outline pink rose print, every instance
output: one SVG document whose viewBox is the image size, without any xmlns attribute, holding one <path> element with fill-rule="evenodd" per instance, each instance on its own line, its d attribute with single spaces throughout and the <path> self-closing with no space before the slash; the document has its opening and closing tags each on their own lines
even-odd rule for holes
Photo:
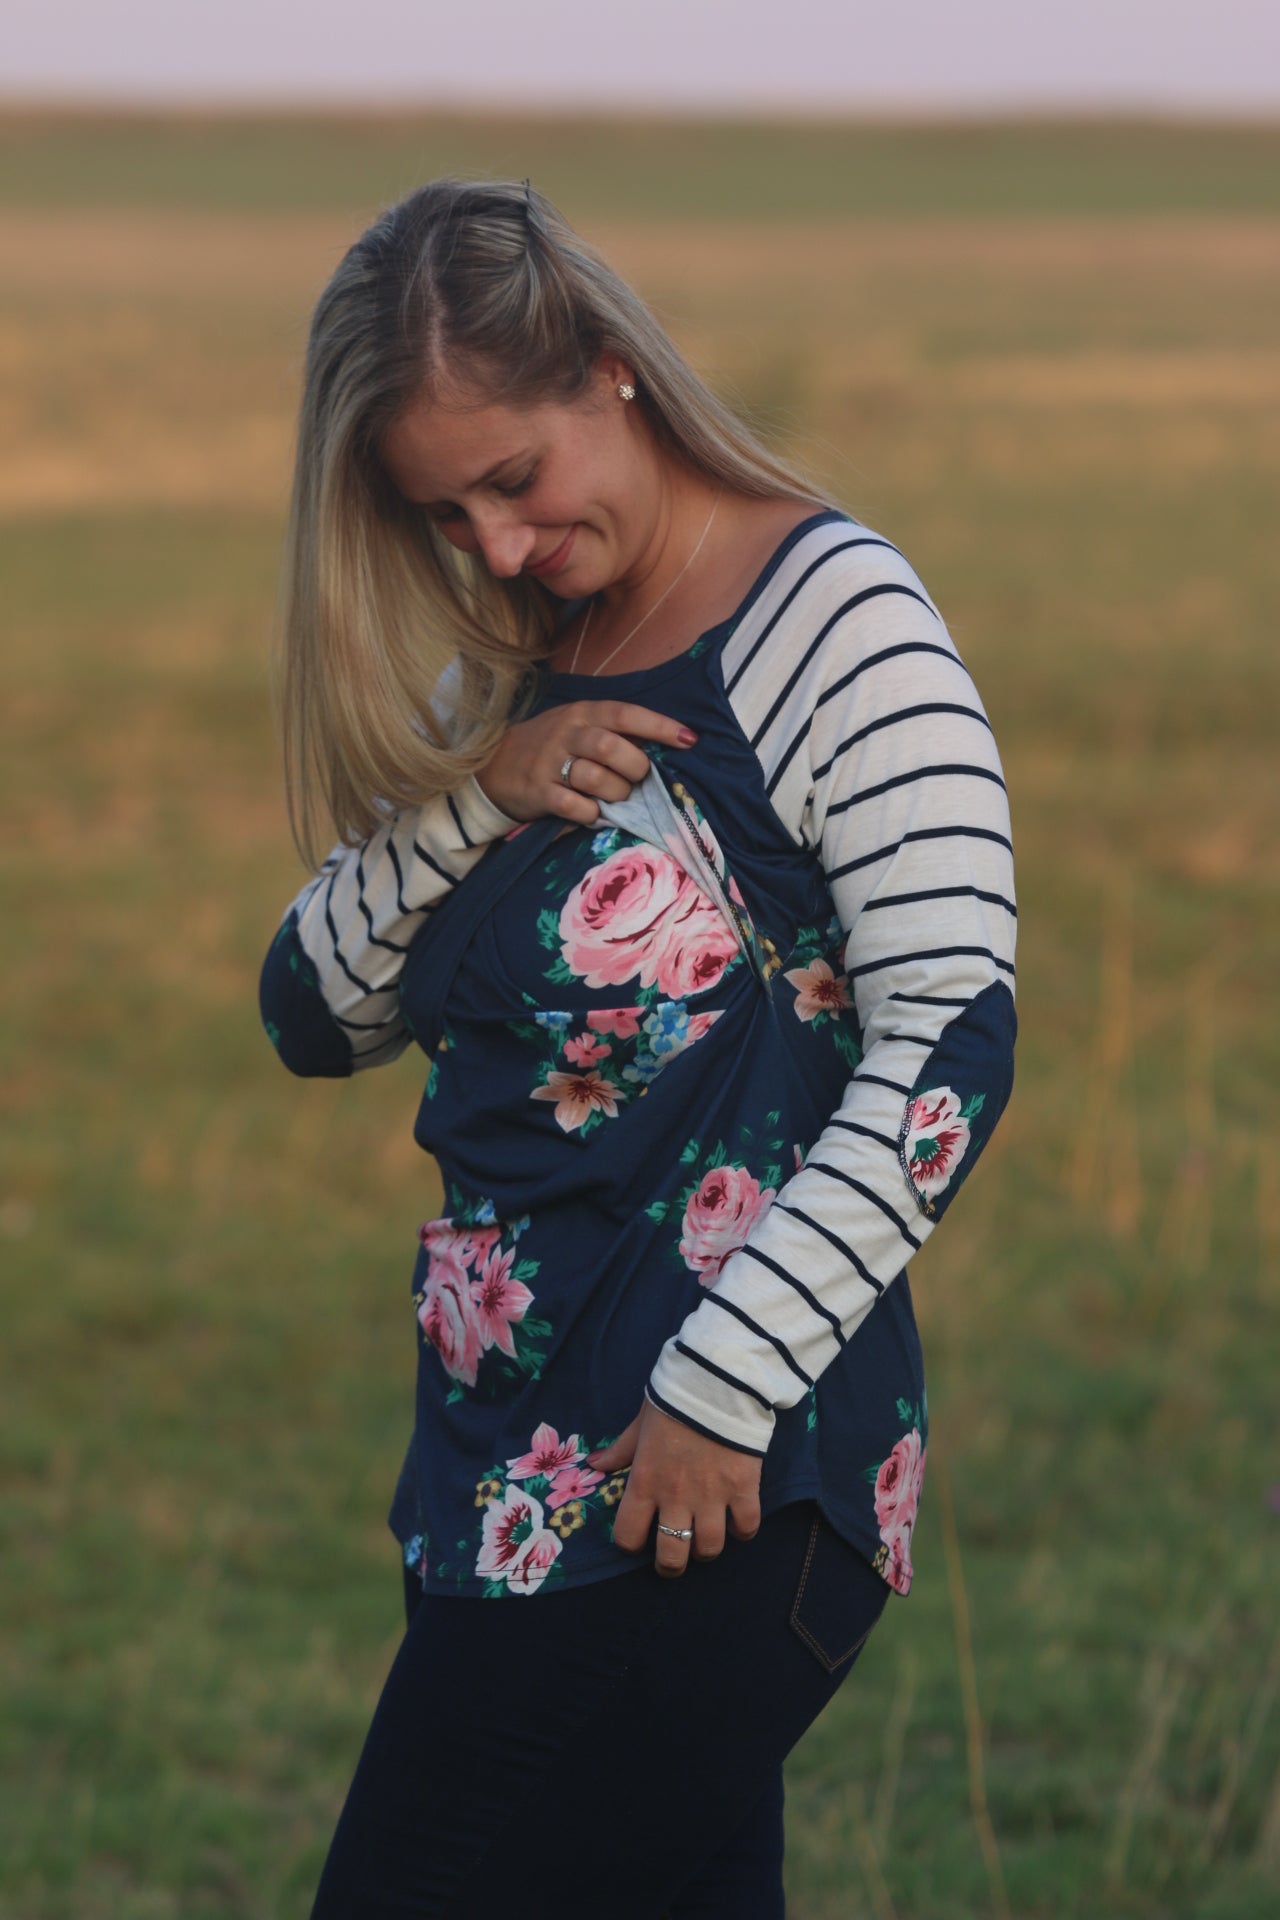
<svg viewBox="0 0 1280 1920">
<path fill-rule="evenodd" d="M 501 1230 L 497 1225 L 489 1226 L 470 1225 L 460 1228 L 454 1226 L 452 1220 L 446 1217 L 425 1222 L 419 1229 L 419 1239 L 430 1254 L 450 1258 L 463 1268 L 484 1258 L 501 1237 Z"/>
<path fill-rule="evenodd" d="M 574 1434 L 562 1442 L 556 1429 L 543 1421 L 533 1433 L 529 1452 L 507 1461 L 508 1477 L 517 1480 L 531 1479 L 540 1475 L 550 1479 L 566 1467 L 575 1466 L 585 1458 L 585 1450 L 579 1445 L 580 1435 Z"/>
<path fill-rule="evenodd" d="M 482 1542 L 476 1559 L 476 1574 L 491 1579 L 505 1579 L 508 1589 L 515 1594 L 535 1592 L 561 1552 L 561 1543 L 554 1533 L 543 1526 L 543 1511 L 539 1501 L 518 1488 L 508 1488 L 503 1498 L 491 1500 L 484 1513 Z"/>
<path fill-rule="evenodd" d="M 515 1255 L 514 1247 L 502 1253 L 496 1246 L 480 1268 L 478 1279 L 472 1286 L 477 1325 L 483 1349 L 487 1350 L 496 1344 L 507 1356 L 516 1356 L 511 1326 L 522 1319 L 535 1298 L 529 1288 L 510 1277 Z"/>
<path fill-rule="evenodd" d="M 567 898 L 558 923 L 564 963 L 592 988 L 618 984 L 638 976 L 641 986 L 658 985 L 662 992 L 678 998 L 715 984 L 736 952 L 736 938 L 721 914 L 671 855 L 647 846 L 623 847 L 585 875 Z"/>
<path fill-rule="evenodd" d="M 593 1112 L 600 1112 L 610 1119 L 617 1116 L 617 1096 L 620 1090 L 617 1083 L 598 1073 L 589 1071 L 577 1074 L 554 1070 L 549 1073 L 547 1083 L 532 1090 L 531 1099 L 555 1101 L 555 1119 L 566 1133 L 580 1128 Z"/>
<path fill-rule="evenodd" d="M 654 984 L 657 955 L 665 941 L 664 923 L 688 881 L 683 869 L 668 855 L 645 845 L 621 848 L 587 873 L 570 893 L 561 912 L 559 925 L 564 963 L 594 988 L 620 983 L 640 974 L 643 985 Z"/>
<path fill-rule="evenodd" d="M 611 1050 L 609 1046 L 594 1038 L 589 1034 L 583 1034 L 565 1042 L 564 1051 L 566 1057 L 575 1067 L 588 1068 L 596 1061 L 609 1056 Z"/>
<path fill-rule="evenodd" d="M 587 1014 L 588 1027 L 598 1033 L 626 1039 L 635 1036 L 648 1009 L 642 1006 L 623 1008 L 594 1010 Z"/>
<path fill-rule="evenodd" d="M 687 879 L 680 911 L 668 917 L 667 938 L 658 956 L 656 978 L 660 989 L 674 998 L 682 998 L 715 985 L 738 950 L 736 936 L 715 904 Z"/>
<path fill-rule="evenodd" d="M 914 1428 L 902 1437 L 879 1469 L 875 1489 L 876 1516 L 884 1538 L 886 1528 L 905 1527 L 909 1533 L 916 1519 L 923 1479 L 925 1451 L 918 1428 Z"/>
<path fill-rule="evenodd" d="M 483 1342 L 475 1301 L 464 1272 L 460 1272 L 450 1256 L 433 1258 L 418 1312 L 418 1318 L 424 1334 L 435 1348 L 450 1376 L 468 1386 L 475 1386 Z"/>
<path fill-rule="evenodd" d="M 836 1015 L 853 1004 L 849 996 L 847 974 L 836 975 L 826 959 L 815 958 L 808 967 L 789 970 L 782 976 L 798 990 L 793 1010 L 802 1021 L 812 1021 L 819 1013 Z"/>
<path fill-rule="evenodd" d="M 881 1534 L 888 1551 L 882 1575 L 895 1591 L 904 1594 L 909 1590 L 914 1572 L 910 1557 L 910 1533 L 906 1530 L 895 1530 L 890 1535 Z"/>
<path fill-rule="evenodd" d="M 547 1496 L 547 1506 L 553 1512 L 571 1501 L 585 1499 L 605 1478 L 601 1472 L 569 1464 L 556 1472 L 552 1478 Z"/>
<path fill-rule="evenodd" d="M 914 1428 L 903 1436 L 880 1467 L 875 1485 L 875 1506 L 881 1539 L 887 1549 L 884 1577 L 897 1592 L 906 1593 L 914 1577 L 909 1548 L 919 1508 L 927 1449 L 922 1443 L 919 1429 Z"/>
<path fill-rule="evenodd" d="M 960 1100 L 950 1088 L 938 1088 L 917 1096 L 908 1111 L 903 1156 L 913 1182 L 919 1193 L 928 1199 L 940 1193 L 949 1183 L 956 1166 L 969 1144 L 970 1134 L 969 1122 L 962 1116 Z"/>
<path fill-rule="evenodd" d="M 745 1243 L 757 1220 L 762 1217 L 775 1197 L 775 1189 L 763 1189 L 747 1170 L 733 1166 L 723 1166 L 708 1170 L 686 1204 L 680 1250 L 687 1265 L 698 1274 L 701 1285 L 712 1286 L 730 1255 Z"/>
</svg>

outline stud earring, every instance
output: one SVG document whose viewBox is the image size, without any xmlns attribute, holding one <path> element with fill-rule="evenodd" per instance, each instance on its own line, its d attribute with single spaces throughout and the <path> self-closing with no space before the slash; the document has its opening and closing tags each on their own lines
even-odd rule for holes
<svg viewBox="0 0 1280 1920">
<path fill-rule="evenodd" d="M 633 400 L 636 396 L 636 387 L 628 381 L 620 384 L 618 388 L 618 395 L 624 402 Z"/>
</svg>

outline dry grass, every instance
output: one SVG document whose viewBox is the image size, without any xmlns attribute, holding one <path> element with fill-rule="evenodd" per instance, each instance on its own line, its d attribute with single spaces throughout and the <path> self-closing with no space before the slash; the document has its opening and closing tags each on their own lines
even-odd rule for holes
<svg viewBox="0 0 1280 1920">
<path fill-rule="evenodd" d="M 1264 1916 L 1280 1850 L 1272 1514 L 1265 1503 L 1280 1247 L 1274 983 L 1280 960 L 1280 808 L 1274 776 L 1280 434 L 1280 221 L 1159 217 L 723 223 L 593 218 L 587 228 L 720 383 L 911 555 L 943 608 L 994 718 L 1012 793 L 1021 896 L 1019 1088 L 979 1174 L 913 1268 L 938 1456 L 950 1471 L 923 1507 L 913 1598 L 891 1615 L 792 1767 L 792 1876 L 796 1920 L 967 1920 L 973 1913 Z M 434 1177 L 410 1139 L 414 1065 L 339 1086 L 287 1082 L 255 1029 L 254 971 L 276 916 L 296 883 L 267 716 L 263 655 L 310 301 L 361 221 L 349 215 L 105 210 L 0 213 L 0 564 L 5 582 L 6 1008 L 12 1020 L 0 1240 L 19 1285 L 8 1308 L 0 1528 L 15 1566 L 2 1662 L 6 1910 L 22 1920 L 185 1913 L 266 1920 L 301 1911 L 395 1634 L 395 1573 L 379 1521 L 407 1415 L 411 1360 L 404 1281 Z"/>
</svg>

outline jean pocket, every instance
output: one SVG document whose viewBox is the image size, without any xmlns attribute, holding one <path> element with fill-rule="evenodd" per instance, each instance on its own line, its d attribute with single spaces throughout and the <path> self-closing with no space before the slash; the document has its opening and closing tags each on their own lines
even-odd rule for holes
<svg viewBox="0 0 1280 1920">
<path fill-rule="evenodd" d="M 829 1673 L 853 1659 L 880 1618 L 890 1590 L 863 1555 L 841 1537 L 815 1507 L 800 1579 L 790 1614 L 790 1625 Z"/>
</svg>

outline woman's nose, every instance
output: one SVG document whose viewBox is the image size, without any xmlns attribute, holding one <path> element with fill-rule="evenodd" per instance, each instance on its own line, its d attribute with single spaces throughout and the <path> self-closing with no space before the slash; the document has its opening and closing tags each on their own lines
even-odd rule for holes
<svg viewBox="0 0 1280 1920">
<path fill-rule="evenodd" d="M 475 524 L 475 533 L 489 571 L 497 577 L 512 577 L 519 574 L 534 548 L 536 541 L 536 531 L 518 521 L 496 518 Z"/>
</svg>

